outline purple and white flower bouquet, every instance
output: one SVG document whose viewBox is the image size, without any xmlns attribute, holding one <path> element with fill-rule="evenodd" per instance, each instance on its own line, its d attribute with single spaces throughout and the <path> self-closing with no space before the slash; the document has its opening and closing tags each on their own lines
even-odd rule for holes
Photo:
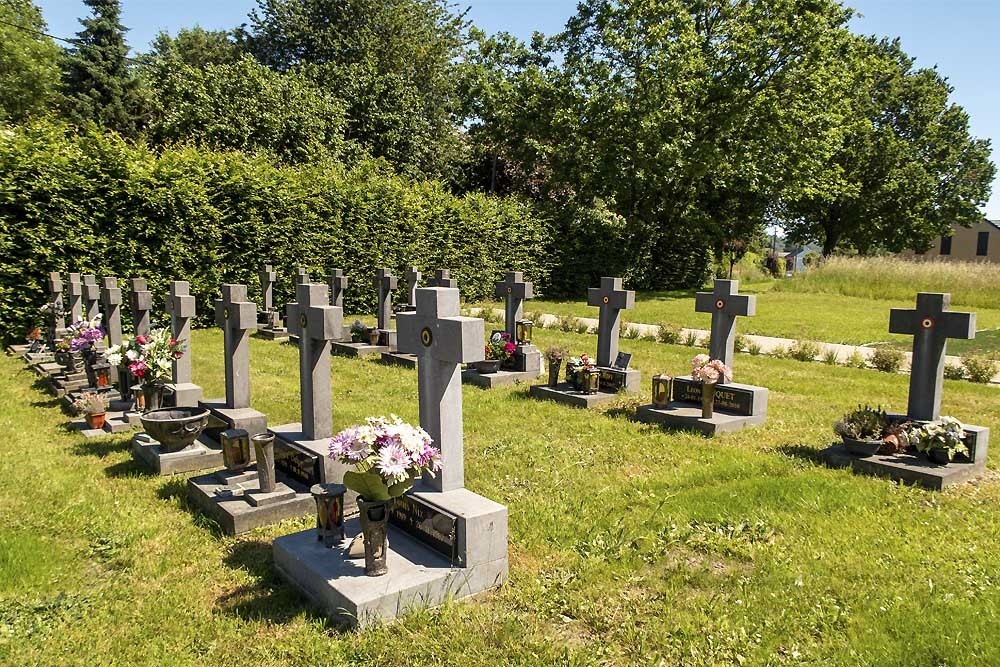
<svg viewBox="0 0 1000 667">
<path fill-rule="evenodd" d="M 68 329 L 65 335 L 65 339 L 68 340 L 69 350 L 73 352 L 87 352 L 92 351 L 103 338 L 105 334 L 101 322 L 102 316 L 98 315 L 94 320 L 79 320 L 73 323 Z"/>
<path fill-rule="evenodd" d="M 389 417 L 369 417 L 364 424 L 348 427 L 333 437 L 330 443 L 329 456 L 342 463 L 355 466 L 355 470 L 346 472 L 344 476 L 344 485 L 357 493 L 367 501 L 383 501 L 400 496 L 412 487 L 414 480 L 426 470 L 432 473 L 440 470 L 440 450 L 434 446 L 431 437 L 421 428 L 407 424 L 394 414 Z"/>
</svg>

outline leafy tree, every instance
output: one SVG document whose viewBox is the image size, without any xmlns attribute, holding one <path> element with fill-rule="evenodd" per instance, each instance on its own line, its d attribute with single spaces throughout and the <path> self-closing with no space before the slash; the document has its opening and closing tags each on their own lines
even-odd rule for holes
<svg viewBox="0 0 1000 667">
<path fill-rule="evenodd" d="M 17 122 L 45 112 L 54 99 L 55 91 L 59 81 L 58 48 L 52 39 L 42 34 L 46 28 L 40 9 L 28 0 L 11 0 L 0 3 L 0 120 L 8 119 Z"/>
<path fill-rule="evenodd" d="M 463 148 L 457 129 L 456 59 L 462 58 L 466 29 L 465 16 L 452 14 L 445 0 L 258 0 L 258 8 L 251 13 L 248 46 L 260 61 L 281 72 L 300 68 L 346 101 L 348 109 L 348 135 L 375 157 L 384 157 L 401 170 L 411 174 L 449 176 Z"/>
<path fill-rule="evenodd" d="M 247 56 L 232 64 L 211 64 L 203 67 L 187 64 L 171 56 L 159 60 L 151 66 L 148 74 L 157 109 L 150 133 L 159 142 L 197 141 L 210 147 L 246 150 L 266 149 L 291 162 L 305 161 L 320 154 L 338 156 L 344 147 L 345 110 L 342 102 L 320 88 L 307 77 L 298 72 L 282 73 L 274 72 Z"/>
<path fill-rule="evenodd" d="M 126 29 L 120 22 L 120 0 L 83 0 L 92 11 L 92 15 L 80 21 L 84 28 L 78 35 L 76 47 L 68 51 L 63 61 L 64 104 L 68 117 L 77 124 L 92 122 L 125 135 L 135 135 L 139 125 L 137 116 L 141 113 L 142 99 L 138 86 L 138 80 L 131 75 L 128 65 L 128 50 L 124 35 Z"/>
<path fill-rule="evenodd" d="M 818 184 L 788 201 L 786 227 L 792 241 L 822 243 L 824 256 L 845 244 L 865 253 L 879 248 L 897 251 L 910 247 L 927 249 L 934 238 L 947 233 L 953 222 L 967 227 L 983 219 L 980 210 L 989 197 L 995 168 L 990 159 L 990 141 L 971 137 L 967 113 L 948 99 L 953 89 L 935 69 L 914 69 L 913 59 L 904 53 L 898 41 L 857 38 L 852 46 L 851 69 L 843 95 L 850 106 L 841 123 L 830 128 L 836 148 Z"/>
<path fill-rule="evenodd" d="M 197 25 L 192 28 L 182 28 L 174 37 L 164 31 L 159 32 L 152 42 L 152 49 L 143 59 L 150 60 L 169 58 L 178 60 L 186 65 L 198 68 L 202 68 L 212 65 L 230 65 L 239 61 L 244 52 L 236 40 L 233 31 L 222 30 L 216 31 L 206 30 Z"/>
</svg>

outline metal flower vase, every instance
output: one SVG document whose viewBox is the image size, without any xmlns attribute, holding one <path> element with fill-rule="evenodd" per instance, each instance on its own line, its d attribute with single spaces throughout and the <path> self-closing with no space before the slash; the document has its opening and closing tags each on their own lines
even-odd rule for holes
<svg viewBox="0 0 1000 667">
<path fill-rule="evenodd" d="M 553 360 L 549 362 L 549 370 L 548 387 L 556 387 L 558 384 L 562 362 L 561 358 L 560 360 Z"/>
<path fill-rule="evenodd" d="M 714 401 L 716 389 L 716 384 L 703 382 L 701 395 L 702 405 L 702 419 L 711 419 L 714 414 Z"/>
<path fill-rule="evenodd" d="M 271 493 L 276 489 L 274 447 L 275 435 L 268 433 L 254 434 L 251 439 L 253 443 L 256 457 L 259 489 L 261 493 Z"/>
<path fill-rule="evenodd" d="M 391 501 L 367 501 L 360 497 L 357 500 L 363 537 L 365 556 L 365 572 L 367 576 L 382 576 L 387 574 L 387 528 Z"/>
<path fill-rule="evenodd" d="M 167 392 L 165 384 L 157 381 L 152 383 L 145 383 L 141 385 L 142 401 L 141 411 L 145 413 L 160 409 L 164 407 L 164 398 Z"/>
</svg>

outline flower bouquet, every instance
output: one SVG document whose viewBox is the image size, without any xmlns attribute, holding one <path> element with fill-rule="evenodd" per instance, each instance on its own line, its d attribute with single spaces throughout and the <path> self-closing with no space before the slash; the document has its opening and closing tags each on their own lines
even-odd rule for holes
<svg viewBox="0 0 1000 667">
<path fill-rule="evenodd" d="M 589 374 L 591 370 L 596 369 L 596 361 L 587 354 L 584 354 L 579 357 L 570 357 L 566 364 L 566 381 L 575 387 L 578 391 L 582 389 L 585 375 Z"/>
<path fill-rule="evenodd" d="M 156 329 L 145 335 L 139 335 L 125 338 L 121 344 L 110 347 L 107 353 L 108 362 L 114 366 L 125 366 L 142 386 L 146 411 L 157 409 L 161 402 L 164 384 L 172 378 L 172 363 L 184 355 L 184 344 L 176 340 L 167 329 Z"/>
<path fill-rule="evenodd" d="M 355 470 L 345 472 L 343 482 L 346 487 L 359 494 L 358 503 L 364 543 L 366 572 L 370 577 L 386 574 L 386 531 L 390 502 L 411 488 L 416 477 L 425 472 L 440 471 L 440 450 L 433 446 L 431 437 L 422 429 L 408 424 L 393 415 L 388 417 L 371 417 L 363 424 L 349 427 L 332 438 L 329 448 L 329 456 L 342 463 L 355 466 Z"/>
<path fill-rule="evenodd" d="M 692 378 L 702 384 L 702 419 L 710 419 L 714 413 L 714 401 L 716 385 L 728 381 L 732 381 L 732 370 L 719 359 L 711 359 L 707 354 L 698 354 L 692 359 L 691 364 L 692 369 L 691 374 Z"/>
<path fill-rule="evenodd" d="M 964 440 L 965 436 L 963 427 L 959 421 L 952 417 L 944 416 L 937 420 L 929 422 L 910 432 L 910 443 L 915 447 L 917 451 L 936 463 L 946 464 L 952 461 L 957 453 L 968 456 L 969 452 Z"/>
<path fill-rule="evenodd" d="M 78 320 L 69 327 L 64 337 L 68 343 L 70 352 L 81 352 L 87 355 L 93 352 L 99 342 L 103 340 L 105 333 L 101 323 L 102 316 L 98 315 L 94 320 Z"/>
<path fill-rule="evenodd" d="M 515 343 L 511 341 L 510 333 L 502 332 L 493 335 L 485 347 L 486 360 L 497 360 L 502 363 L 507 361 L 512 358 L 516 349 Z"/>
</svg>

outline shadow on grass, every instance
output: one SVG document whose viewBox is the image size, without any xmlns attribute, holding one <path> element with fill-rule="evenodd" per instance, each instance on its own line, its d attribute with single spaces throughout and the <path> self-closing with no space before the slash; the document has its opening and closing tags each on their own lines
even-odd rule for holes
<svg viewBox="0 0 1000 667">
<path fill-rule="evenodd" d="M 827 462 L 821 457 L 820 450 L 806 445 L 796 444 L 784 445 L 774 448 L 774 450 L 788 457 L 808 461 L 820 465 L 826 465 Z"/>
<path fill-rule="evenodd" d="M 282 581 L 274 565 L 271 544 L 261 540 L 242 540 L 234 543 L 223 560 L 224 564 L 231 568 L 245 571 L 256 581 L 234 588 L 216 599 L 216 609 L 222 612 L 249 621 L 265 620 L 276 623 L 288 622 L 304 611 L 313 618 L 321 618 L 296 591 Z"/>
<path fill-rule="evenodd" d="M 170 500 L 179 499 L 184 507 L 188 509 L 187 500 L 187 480 L 183 477 L 171 477 L 157 489 L 156 494 L 159 499 L 164 500 Z"/>
<path fill-rule="evenodd" d="M 139 462 L 133 459 L 129 459 L 105 468 L 105 475 L 110 478 L 141 478 L 156 477 L 155 473 Z"/>
<path fill-rule="evenodd" d="M 77 443 L 72 447 L 71 452 L 77 456 L 92 456 L 98 458 L 103 459 L 112 454 L 127 451 L 130 445 L 129 441 L 119 438 L 102 438 L 98 439 L 89 439 Z M 70 430 L 76 430 L 69 426 Z"/>
</svg>

